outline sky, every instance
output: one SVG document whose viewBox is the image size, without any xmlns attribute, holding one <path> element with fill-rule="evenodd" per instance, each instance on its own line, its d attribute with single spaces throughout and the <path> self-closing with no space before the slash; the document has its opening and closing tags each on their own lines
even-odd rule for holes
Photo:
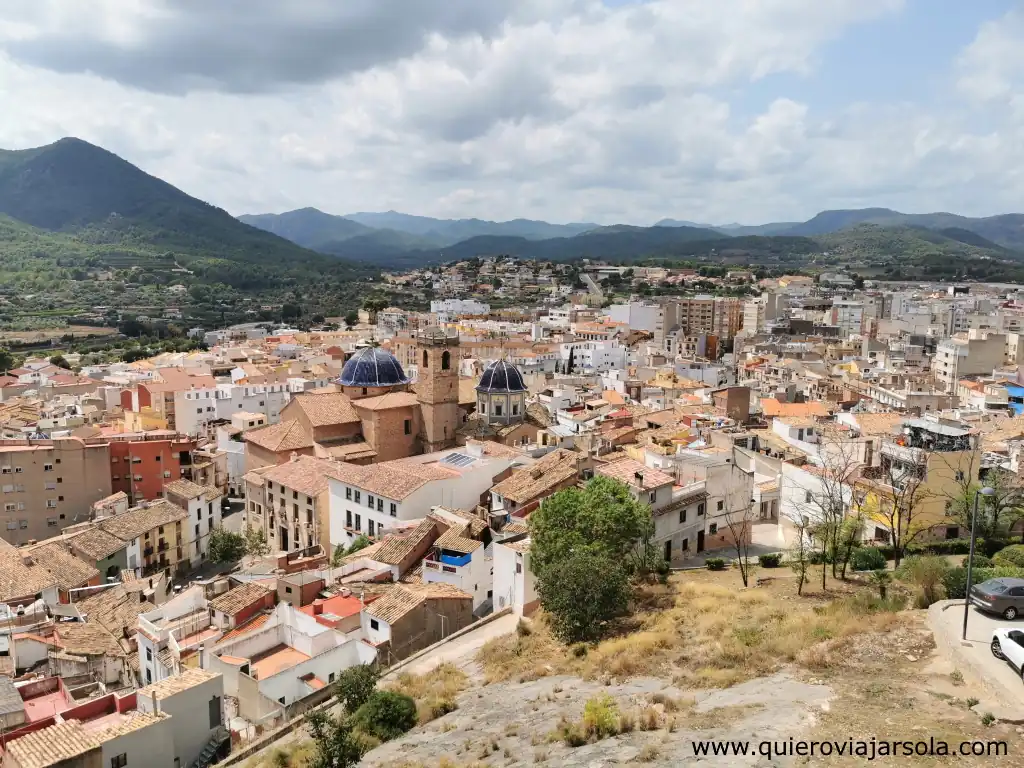
<svg viewBox="0 0 1024 768">
<path fill-rule="evenodd" d="M 310 205 L 331 213 L 390 210 L 444 218 L 535 219 L 648 225 L 666 217 L 714 224 L 804 220 L 825 209 L 882 206 L 908 212 L 948 211 L 974 216 L 1024 211 L 1024 2 L 1007 0 L 292 0 L 4 0 L 0 5 L 0 147 L 19 150 L 73 135 L 104 147 L 147 171 L 234 214 L 280 212 Z"/>
</svg>

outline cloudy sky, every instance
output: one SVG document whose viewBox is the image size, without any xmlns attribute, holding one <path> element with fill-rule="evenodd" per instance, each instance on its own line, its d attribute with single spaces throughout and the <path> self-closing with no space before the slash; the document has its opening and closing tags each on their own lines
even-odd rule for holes
<svg viewBox="0 0 1024 768">
<path fill-rule="evenodd" d="M 722 224 L 805 219 L 824 208 L 886 206 L 910 212 L 946 210 L 977 216 L 1024 209 L 1024 4 L 1008 0 L 322 0 L 3 0 L 0 4 L 0 148 L 34 147 L 71 134 L 98 144 L 191 193 L 237 214 L 315 207 L 334 213 L 391 209 L 431 216 L 650 224 L 663 216 Z"/>
</svg>

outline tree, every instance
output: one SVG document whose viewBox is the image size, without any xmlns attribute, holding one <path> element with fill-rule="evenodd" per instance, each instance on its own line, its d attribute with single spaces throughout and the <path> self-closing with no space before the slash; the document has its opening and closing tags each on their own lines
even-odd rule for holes
<svg viewBox="0 0 1024 768">
<path fill-rule="evenodd" d="M 631 594 L 627 572 L 620 559 L 613 559 L 606 555 L 585 550 L 571 551 L 563 558 L 547 566 L 536 581 L 542 605 L 547 613 L 553 633 L 565 643 L 590 642 L 601 639 L 610 621 L 626 612 Z"/>
<path fill-rule="evenodd" d="M 1024 487 L 1017 475 L 999 468 L 993 468 L 986 471 L 982 468 L 982 454 L 980 444 L 976 444 L 970 451 L 940 454 L 941 458 L 950 457 L 942 471 L 954 479 L 952 490 L 946 497 L 947 516 L 957 523 L 962 530 L 969 531 L 971 527 L 975 497 L 983 486 L 991 488 L 993 493 L 980 499 L 977 526 L 977 535 L 984 539 L 1009 540 L 1013 525 L 1024 516 Z"/>
<path fill-rule="evenodd" d="M 881 477 L 877 480 L 873 479 L 861 481 L 859 488 L 866 519 L 880 524 L 888 531 L 893 550 L 894 563 L 898 567 L 907 547 L 921 537 L 934 526 L 934 521 L 929 521 L 922 513 L 922 507 L 931 497 L 931 492 L 925 487 L 925 468 L 923 464 L 902 462 L 883 454 L 881 462 Z"/>
<path fill-rule="evenodd" d="M 315 750 L 313 757 L 309 764 L 310 768 L 349 768 L 358 764 L 361 758 L 361 751 L 353 735 L 353 725 L 346 720 L 331 717 L 323 711 L 314 711 L 306 717 L 313 739 Z"/>
<path fill-rule="evenodd" d="M 810 552 L 811 536 L 809 532 L 810 522 L 808 517 L 804 515 L 796 515 L 792 520 L 796 537 L 788 558 L 791 567 L 797 577 L 798 589 L 798 595 L 802 595 L 802 588 L 808 580 L 808 573 L 810 566 Z"/>
<path fill-rule="evenodd" d="M 331 566 L 335 568 L 340 566 L 345 555 L 345 546 L 339 544 L 334 547 L 331 559 Z"/>
<path fill-rule="evenodd" d="M 752 536 L 752 527 L 757 515 L 749 490 L 745 486 L 741 488 L 729 488 L 724 497 L 724 515 L 725 535 L 736 555 L 736 561 L 744 587 L 749 586 L 749 579 L 753 568 L 749 555 Z"/>
<path fill-rule="evenodd" d="M 352 724 L 363 732 L 383 741 L 387 741 L 399 737 L 416 725 L 417 715 L 415 702 L 410 696 L 393 691 L 383 690 L 374 690 L 352 716 Z"/>
<path fill-rule="evenodd" d="M 347 312 L 344 318 L 344 321 L 347 327 L 350 328 L 354 327 L 358 322 L 359 318 L 358 313 L 354 310 L 350 310 L 352 311 Z"/>
<path fill-rule="evenodd" d="M 299 305 L 292 303 L 286 303 L 282 306 L 281 313 L 282 321 L 291 321 L 298 320 L 302 315 L 302 309 Z"/>
<path fill-rule="evenodd" d="M 50 357 L 49 360 L 50 364 L 59 367 L 63 369 L 70 370 L 72 366 L 68 362 L 62 355 L 58 354 Z"/>
<path fill-rule="evenodd" d="M 380 673 L 376 667 L 368 664 L 360 664 L 343 670 L 338 676 L 336 684 L 339 699 L 349 713 L 354 713 L 366 702 L 375 690 Z"/>
<path fill-rule="evenodd" d="M 13 354 L 7 348 L 0 348 L 0 371 L 5 373 L 15 367 Z"/>
<path fill-rule="evenodd" d="M 347 551 L 346 555 L 350 555 L 371 545 L 371 541 L 364 535 L 359 535 L 352 543 Z"/>
<path fill-rule="evenodd" d="M 541 577 L 546 569 L 567 558 L 570 554 L 586 552 L 603 556 L 614 562 L 628 561 L 651 516 L 650 508 L 636 500 L 627 485 L 610 478 L 598 476 L 588 482 L 584 489 L 571 487 L 558 492 L 546 500 L 529 518 L 532 539 L 531 559 L 534 572 Z"/>
<path fill-rule="evenodd" d="M 266 535 L 262 528 L 258 528 L 247 525 L 244 531 L 245 547 L 246 554 L 254 559 L 264 557 L 269 554 L 270 550 Z"/>
<path fill-rule="evenodd" d="M 217 563 L 238 562 L 246 553 L 246 538 L 240 534 L 234 533 L 223 528 L 214 528 L 209 535 L 208 550 L 207 556 L 210 561 Z"/>
</svg>

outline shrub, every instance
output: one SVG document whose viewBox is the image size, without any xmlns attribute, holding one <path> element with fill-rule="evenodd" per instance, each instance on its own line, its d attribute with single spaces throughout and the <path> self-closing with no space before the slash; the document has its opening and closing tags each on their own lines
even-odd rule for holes
<svg viewBox="0 0 1024 768">
<path fill-rule="evenodd" d="M 966 595 L 966 568 L 955 568 L 946 572 L 943 577 L 943 585 L 948 599 L 964 599 Z M 1007 577 L 1024 578 L 1024 568 L 1000 567 L 979 568 L 975 566 L 972 570 L 972 584 L 979 584 L 992 578 Z"/>
<path fill-rule="evenodd" d="M 876 547 L 858 547 L 853 550 L 851 558 L 851 565 L 854 571 L 874 571 L 886 568 L 886 557 L 882 550 Z"/>
<path fill-rule="evenodd" d="M 619 722 L 619 710 L 613 698 L 607 694 L 601 694 L 588 700 L 584 707 L 583 720 L 582 724 L 584 732 L 587 736 L 596 740 L 602 739 L 616 734 Z"/>
<path fill-rule="evenodd" d="M 601 639 L 610 620 L 627 613 L 631 592 L 631 587 L 626 572 L 621 564 L 605 556 L 584 551 L 571 554 L 564 560 L 550 564 L 538 579 L 537 586 L 543 607 L 547 613 L 552 631 L 560 639 L 567 644 Z"/>
<path fill-rule="evenodd" d="M 770 554 L 763 554 L 758 557 L 758 562 L 761 567 L 768 568 L 776 568 L 780 566 L 782 557 L 780 553 L 774 553 Z"/>
<path fill-rule="evenodd" d="M 359 709 L 367 700 L 375 689 L 379 676 L 379 671 L 373 666 L 366 664 L 361 664 L 344 670 L 340 673 L 336 684 L 339 699 L 345 706 L 347 712 L 352 713 Z"/>
<path fill-rule="evenodd" d="M 706 566 L 709 571 L 720 571 L 724 570 L 726 566 L 725 558 L 715 557 L 706 559 Z"/>
<path fill-rule="evenodd" d="M 944 575 L 949 570 L 949 566 L 943 558 L 936 556 L 924 556 L 916 555 L 907 558 L 902 562 L 897 570 L 897 577 L 918 587 L 920 591 L 917 597 L 917 606 L 925 609 L 940 598 Z"/>
<path fill-rule="evenodd" d="M 387 741 L 400 736 L 415 726 L 417 720 L 416 703 L 411 697 L 392 691 L 374 691 L 352 717 L 355 726 L 360 730 L 383 741 Z"/>
<path fill-rule="evenodd" d="M 992 559 L 994 565 L 1020 568 L 1024 567 L 1024 545 L 1017 544 L 1006 547 L 997 552 Z"/>
<path fill-rule="evenodd" d="M 974 556 L 973 566 L 975 569 L 993 567 L 994 563 L 990 558 L 976 552 Z M 969 555 L 963 558 L 962 563 L 963 568 L 967 568 L 970 557 Z"/>
</svg>

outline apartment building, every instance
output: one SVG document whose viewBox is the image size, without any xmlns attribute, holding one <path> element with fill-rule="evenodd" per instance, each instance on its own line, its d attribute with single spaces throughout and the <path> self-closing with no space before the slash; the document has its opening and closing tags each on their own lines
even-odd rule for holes
<svg viewBox="0 0 1024 768">
<path fill-rule="evenodd" d="M 126 512 L 100 520 L 98 524 L 101 529 L 127 543 L 126 556 L 129 569 L 140 569 L 144 572 L 151 572 L 157 569 L 176 568 L 179 563 L 188 563 L 190 559 L 188 553 L 190 541 L 187 525 L 189 512 L 165 500 L 161 500 L 130 509 Z"/>
<path fill-rule="evenodd" d="M 206 558 L 209 547 L 209 539 L 214 529 L 220 527 L 222 518 L 221 500 L 223 495 L 219 489 L 209 486 L 202 486 L 185 479 L 179 479 L 166 484 L 164 488 L 164 496 L 170 503 L 187 511 L 188 515 L 187 524 L 190 530 L 187 534 L 190 539 L 183 557 L 196 565 Z"/>
<path fill-rule="evenodd" d="M 321 544 L 326 548 L 329 544 L 330 512 L 328 473 L 340 466 L 338 462 L 295 454 L 288 462 L 251 471 L 244 476 L 247 524 L 264 532 L 272 552 L 294 552 Z"/>
<path fill-rule="evenodd" d="M 1002 366 L 1006 355 L 1007 340 L 1004 334 L 986 333 L 973 330 L 965 334 L 959 334 L 939 342 L 933 362 L 933 373 L 938 382 L 949 393 L 955 393 L 957 384 L 961 379 L 972 375 L 991 374 L 993 370 Z"/>
<path fill-rule="evenodd" d="M 191 462 L 191 453 L 195 447 L 195 439 L 166 430 L 152 431 L 109 436 L 110 456 L 109 468 L 112 492 L 125 492 L 131 505 L 160 498 L 165 483 L 180 479 Z"/>
<path fill-rule="evenodd" d="M 110 447 L 108 442 L 91 444 L 77 438 L 63 438 L 54 440 L 0 440 L 0 501 L 3 505 L 1 537 L 12 544 L 22 544 L 55 536 L 64 527 L 89 519 L 92 504 L 111 495 Z"/>
</svg>

